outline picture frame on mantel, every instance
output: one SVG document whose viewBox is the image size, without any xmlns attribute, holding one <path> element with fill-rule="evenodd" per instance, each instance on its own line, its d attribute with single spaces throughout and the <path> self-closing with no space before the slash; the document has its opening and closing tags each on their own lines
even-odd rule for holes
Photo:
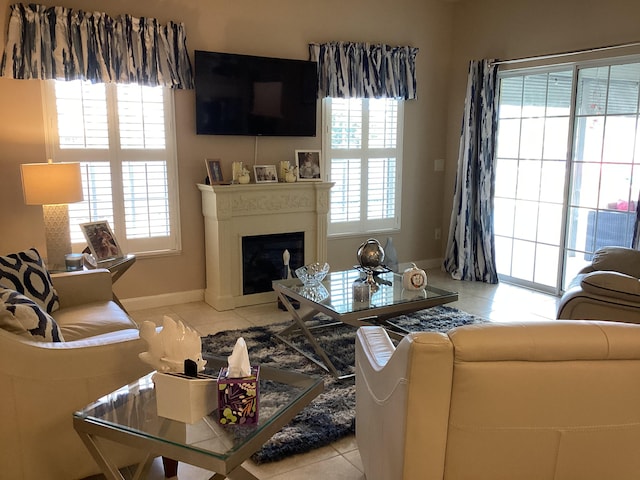
<svg viewBox="0 0 640 480">
<path fill-rule="evenodd" d="M 205 161 L 210 185 L 218 185 L 224 182 L 221 165 L 221 161 L 218 159 L 205 159 Z"/>
<path fill-rule="evenodd" d="M 323 174 L 322 176 L 321 151 L 319 150 L 295 150 L 295 163 L 298 181 L 322 181 Z"/>
<path fill-rule="evenodd" d="M 277 183 L 278 181 L 277 170 L 275 165 L 254 165 L 254 177 L 256 183 Z"/>
</svg>

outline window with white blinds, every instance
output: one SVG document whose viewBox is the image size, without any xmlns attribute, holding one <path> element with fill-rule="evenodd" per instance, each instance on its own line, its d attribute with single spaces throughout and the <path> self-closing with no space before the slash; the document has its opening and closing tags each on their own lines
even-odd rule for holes
<svg viewBox="0 0 640 480">
<path fill-rule="evenodd" d="M 330 181 L 336 183 L 331 190 L 329 218 L 329 234 L 353 234 L 400 229 L 400 177 L 402 153 L 401 145 L 402 131 L 402 101 L 394 99 L 350 99 L 328 98 L 324 100 L 325 126 L 324 149 L 326 153 Z"/>
<path fill-rule="evenodd" d="M 180 248 L 178 213 L 177 169 L 172 94 L 170 89 L 132 85 L 96 84 L 81 82 L 48 81 L 44 84 L 50 155 L 56 161 L 80 162 L 82 169 L 84 201 L 69 205 L 71 237 L 75 252 L 83 249 L 86 243 L 79 224 L 107 219 L 124 251 L 138 254 L 176 250 Z"/>
</svg>

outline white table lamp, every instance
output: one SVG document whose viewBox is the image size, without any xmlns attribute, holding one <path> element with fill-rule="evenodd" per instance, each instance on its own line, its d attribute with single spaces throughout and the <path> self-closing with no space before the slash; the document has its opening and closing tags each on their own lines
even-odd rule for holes
<svg viewBox="0 0 640 480">
<path fill-rule="evenodd" d="M 66 254 L 71 252 L 71 245 L 69 227 L 68 203 L 75 203 L 83 200 L 83 194 L 80 163 L 53 163 L 50 159 L 48 163 L 21 164 L 21 171 L 24 200 L 27 205 L 42 205 L 45 228 L 47 254 L 46 256 L 48 268 L 58 267 L 64 268 Z"/>
</svg>

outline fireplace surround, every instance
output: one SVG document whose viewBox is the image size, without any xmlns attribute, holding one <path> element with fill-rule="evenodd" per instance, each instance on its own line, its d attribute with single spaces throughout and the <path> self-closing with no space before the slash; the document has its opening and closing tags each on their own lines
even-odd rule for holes
<svg viewBox="0 0 640 480">
<path fill-rule="evenodd" d="M 243 294 L 243 272 L 242 245 L 244 237 L 302 232 L 304 239 L 304 264 L 327 261 L 327 216 L 329 205 L 329 191 L 333 184 L 328 182 L 301 182 L 295 183 L 232 185 L 197 185 L 201 193 L 205 232 L 206 278 L 205 301 L 219 311 L 228 310 L 243 306 L 274 302 L 276 298 L 274 291 Z"/>
</svg>

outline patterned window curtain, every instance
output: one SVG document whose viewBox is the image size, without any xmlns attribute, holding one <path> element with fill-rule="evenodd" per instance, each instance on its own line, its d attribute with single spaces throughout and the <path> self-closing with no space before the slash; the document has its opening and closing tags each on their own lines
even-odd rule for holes
<svg viewBox="0 0 640 480">
<path fill-rule="evenodd" d="M 184 25 L 171 22 L 163 26 L 154 18 L 136 18 L 126 14 L 115 18 L 99 12 L 87 12 L 61 7 L 50 7 L 33 4 L 13 4 L 11 8 L 6 44 L 0 68 L 0 76 L 17 79 L 31 79 L 86 80 L 95 83 L 133 83 L 148 86 L 161 86 L 179 89 L 193 89 L 192 68 L 186 46 L 186 37 Z"/>
<path fill-rule="evenodd" d="M 417 98 L 415 63 L 418 48 L 405 46 L 393 47 L 385 45 L 373 45 L 366 43 L 333 42 L 325 44 L 309 44 L 310 60 L 318 62 L 319 89 L 318 98 L 330 97 L 337 98 L 402 98 L 406 100 Z"/>
<path fill-rule="evenodd" d="M 497 68 L 490 59 L 470 62 L 463 122 L 460 143 L 457 175 L 447 248 L 443 267 L 454 279 L 498 283 L 493 226 L 493 204 L 495 185 L 494 149 L 497 124 L 497 100 L 496 96 Z"/>
</svg>

